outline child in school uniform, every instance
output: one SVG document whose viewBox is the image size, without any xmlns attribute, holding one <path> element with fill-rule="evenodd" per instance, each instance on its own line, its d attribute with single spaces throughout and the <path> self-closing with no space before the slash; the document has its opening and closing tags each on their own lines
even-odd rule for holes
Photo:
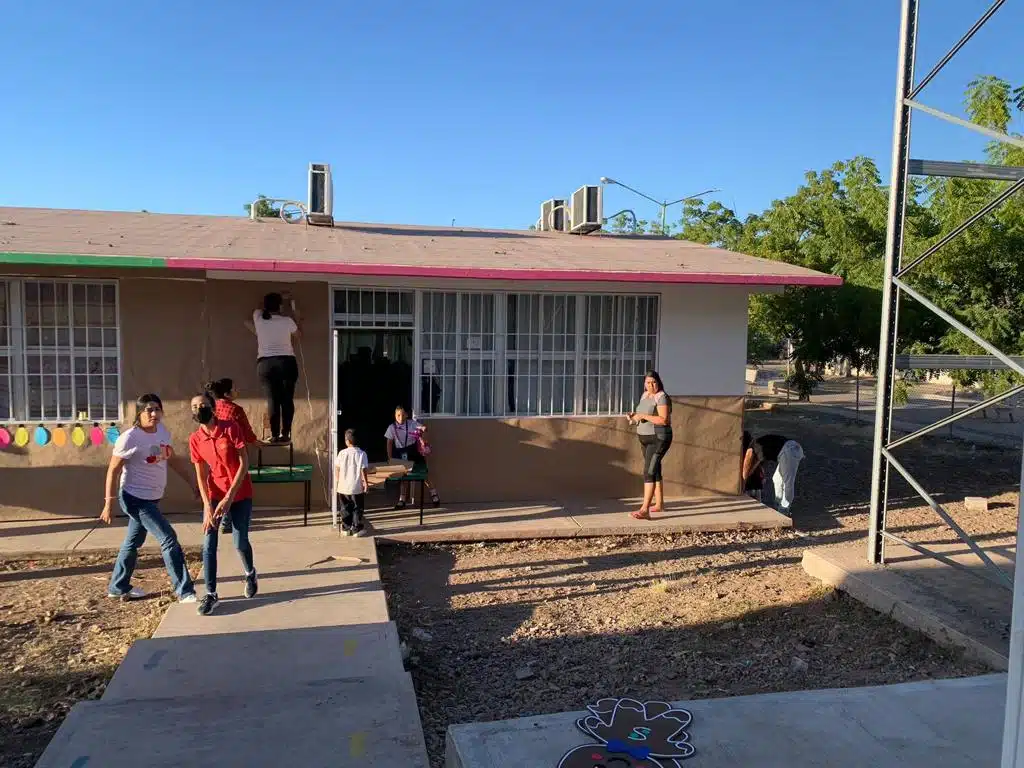
<svg viewBox="0 0 1024 768">
<path fill-rule="evenodd" d="M 346 536 L 362 537 L 366 535 L 364 522 L 365 496 L 368 486 L 367 475 L 369 471 L 367 454 L 358 446 L 354 430 L 348 428 L 344 435 L 346 447 L 339 452 L 335 461 L 335 477 L 336 487 L 343 510 L 342 519 L 342 529 Z"/>
</svg>

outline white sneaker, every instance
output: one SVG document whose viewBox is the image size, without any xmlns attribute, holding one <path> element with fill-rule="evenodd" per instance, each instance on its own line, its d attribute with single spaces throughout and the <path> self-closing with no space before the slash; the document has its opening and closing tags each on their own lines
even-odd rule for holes
<svg viewBox="0 0 1024 768">
<path fill-rule="evenodd" d="M 179 603 L 196 603 L 198 599 L 195 593 L 190 594 L 186 595 L 179 598 Z"/>
<path fill-rule="evenodd" d="M 143 590 L 137 587 L 132 587 L 127 593 L 117 593 L 108 591 L 107 597 L 112 599 L 133 600 L 144 598 L 146 594 Z"/>
</svg>

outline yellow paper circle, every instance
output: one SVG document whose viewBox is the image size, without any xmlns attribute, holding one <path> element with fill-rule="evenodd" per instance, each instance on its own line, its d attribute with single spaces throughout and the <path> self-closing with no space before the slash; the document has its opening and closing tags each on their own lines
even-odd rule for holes
<svg viewBox="0 0 1024 768">
<path fill-rule="evenodd" d="M 81 426 L 77 425 L 73 429 L 71 435 L 72 443 L 79 448 L 85 444 L 87 437 L 84 430 Z"/>
<path fill-rule="evenodd" d="M 29 431 L 23 426 L 19 426 L 16 431 L 14 437 L 14 444 L 19 447 L 24 447 L 29 441 Z"/>
</svg>

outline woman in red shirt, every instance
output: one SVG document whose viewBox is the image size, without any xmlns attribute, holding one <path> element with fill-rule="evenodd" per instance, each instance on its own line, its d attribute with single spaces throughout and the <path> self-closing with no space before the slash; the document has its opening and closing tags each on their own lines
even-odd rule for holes
<svg viewBox="0 0 1024 768">
<path fill-rule="evenodd" d="M 232 421 L 238 424 L 247 445 L 260 442 L 252 428 L 244 408 L 234 402 L 237 396 L 233 386 L 233 380 L 228 378 L 209 381 L 203 389 L 215 399 L 215 417 L 221 421 Z M 228 514 L 223 517 L 221 532 L 226 535 L 232 533 L 232 525 L 231 516 Z"/>
<path fill-rule="evenodd" d="M 207 594 L 199 601 L 198 612 L 202 615 L 211 614 L 219 600 L 217 592 L 217 552 L 219 525 L 226 514 L 232 519 L 235 546 L 240 556 L 245 573 L 244 595 L 248 598 L 255 596 L 258 590 L 258 581 L 248 534 L 252 511 L 252 484 L 248 474 L 249 464 L 245 438 L 236 422 L 219 420 L 215 414 L 215 402 L 212 396 L 205 392 L 192 397 L 191 404 L 193 418 L 200 425 L 189 437 L 190 458 L 195 467 L 198 485 L 203 504 L 203 527 L 205 534 L 203 549 L 204 580 Z"/>
<path fill-rule="evenodd" d="M 215 415 L 218 420 L 225 421 L 235 421 L 240 428 L 246 443 L 251 444 L 259 442 L 243 408 L 234 402 L 237 396 L 233 386 L 233 380 L 228 377 L 208 382 L 205 387 L 206 392 L 210 394 L 215 400 Z"/>
</svg>

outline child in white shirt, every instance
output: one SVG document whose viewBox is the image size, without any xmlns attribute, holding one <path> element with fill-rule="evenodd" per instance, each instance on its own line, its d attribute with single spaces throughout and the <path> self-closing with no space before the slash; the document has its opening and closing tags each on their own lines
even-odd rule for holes
<svg viewBox="0 0 1024 768">
<path fill-rule="evenodd" d="M 335 484 L 343 510 L 342 521 L 342 529 L 345 535 L 361 537 L 366 535 L 364 524 L 365 494 L 368 487 L 367 474 L 369 470 L 367 454 L 358 446 L 354 430 L 347 429 L 344 436 L 346 447 L 338 453 L 335 462 Z"/>
</svg>

